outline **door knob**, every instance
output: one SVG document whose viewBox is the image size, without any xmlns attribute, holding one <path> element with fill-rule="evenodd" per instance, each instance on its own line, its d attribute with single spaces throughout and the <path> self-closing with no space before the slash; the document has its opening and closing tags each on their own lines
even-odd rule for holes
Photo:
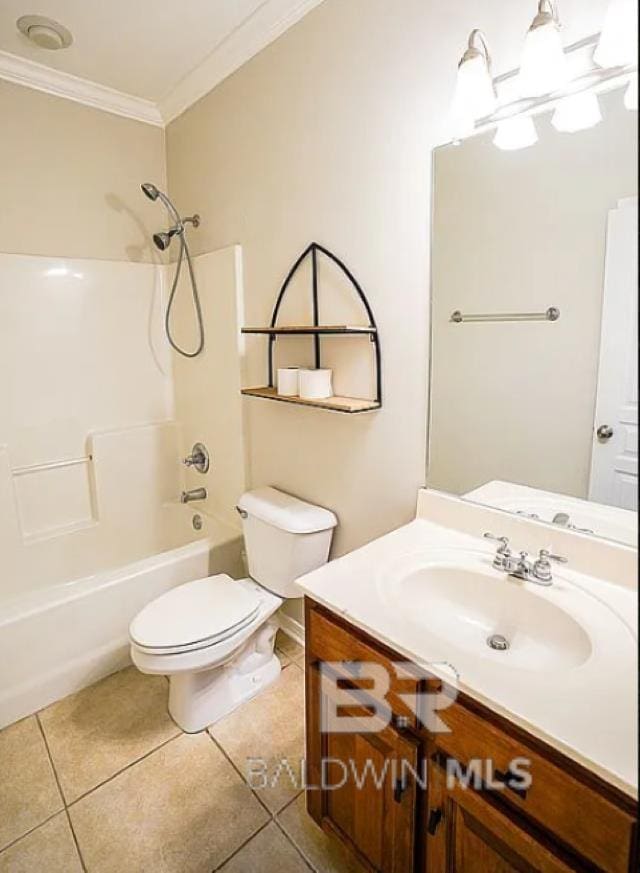
<svg viewBox="0 0 640 873">
<path fill-rule="evenodd" d="M 612 427 L 608 425 L 601 425 L 596 432 L 598 439 L 605 441 L 609 440 L 613 436 L 614 432 Z"/>
</svg>

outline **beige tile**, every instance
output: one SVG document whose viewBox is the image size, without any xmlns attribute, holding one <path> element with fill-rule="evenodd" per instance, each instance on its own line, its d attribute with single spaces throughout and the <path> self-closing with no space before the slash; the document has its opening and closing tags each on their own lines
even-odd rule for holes
<svg viewBox="0 0 640 873">
<path fill-rule="evenodd" d="M 130 667 L 52 705 L 39 715 L 66 801 L 71 802 L 180 732 L 166 711 L 168 690 L 164 677 L 143 675 L 136 668 Z"/>
<path fill-rule="evenodd" d="M 306 811 L 305 796 L 301 795 L 277 816 L 279 822 L 300 851 L 318 873 L 365 873 L 365 869 L 345 846 L 334 837 L 327 835 L 311 818 Z"/>
<path fill-rule="evenodd" d="M 299 792 L 301 763 L 304 753 L 304 673 L 297 665 L 293 664 L 283 671 L 277 681 L 268 689 L 210 728 L 210 732 L 239 770 L 258 792 L 263 802 L 273 811 L 280 809 Z M 290 770 L 280 762 L 287 760 Z"/>
<path fill-rule="evenodd" d="M 86 866 L 93 873 L 208 873 L 220 864 L 268 820 L 268 815 L 206 733 L 195 735 L 181 735 L 69 807 L 70 816 Z"/>
<path fill-rule="evenodd" d="M 62 812 L 24 837 L 0 854 L 0 873 L 34 873 L 39 870 L 48 873 L 82 873 L 82 867 L 68 822 L 66 813 Z"/>
<path fill-rule="evenodd" d="M 280 629 L 277 634 L 276 641 L 276 648 L 291 659 L 298 662 L 304 659 L 304 648 L 286 634 Z"/>
<path fill-rule="evenodd" d="M 222 873 L 249 873 L 249 871 L 260 871 L 260 873 L 309 873 L 309 867 L 298 852 L 284 835 L 275 823 L 271 823 L 242 848 L 233 858 L 220 869 Z"/>
<path fill-rule="evenodd" d="M 43 738 L 35 717 L 29 717 L 0 731 L 0 849 L 22 836 L 64 807 Z"/>
</svg>

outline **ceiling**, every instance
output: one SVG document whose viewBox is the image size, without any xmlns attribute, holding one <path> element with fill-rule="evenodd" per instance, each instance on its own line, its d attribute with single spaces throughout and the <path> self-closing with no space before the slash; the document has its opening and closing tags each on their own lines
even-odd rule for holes
<svg viewBox="0 0 640 873">
<path fill-rule="evenodd" d="M 64 83 L 66 73 L 157 106 L 163 119 L 176 114 L 204 93 L 299 19 L 322 0 L 100 0 L 3 0 L 0 4 L 0 56 L 7 53 L 4 66 L 45 76 L 32 62 L 59 72 L 51 77 L 57 83 Z M 69 48 L 57 51 L 38 48 L 17 30 L 15 20 L 25 14 L 43 15 L 57 20 L 72 32 L 74 40 Z M 0 77 L 4 73 L 0 57 Z"/>
</svg>

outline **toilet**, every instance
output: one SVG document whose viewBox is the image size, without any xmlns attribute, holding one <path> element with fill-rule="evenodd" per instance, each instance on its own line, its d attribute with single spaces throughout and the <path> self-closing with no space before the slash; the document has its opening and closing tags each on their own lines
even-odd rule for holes
<svg viewBox="0 0 640 873">
<path fill-rule="evenodd" d="M 237 505 L 242 522 L 250 578 L 236 581 L 224 574 L 191 581 L 170 590 L 145 606 L 131 622 L 129 632 L 132 661 L 141 672 L 169 676 L 169 712 L 176 723 L 187 733 L 195 733 L 214 723 L 270 685 L 279 675 L 281 667 L 274 650 L 277 623 L 273 615 L 287 599 L 301 597 L 294 580 L 327 562 L 336 517 L 331 511 L 318 507 L 271 487 L 264 487 L 245 493 Z"/>
</svg>

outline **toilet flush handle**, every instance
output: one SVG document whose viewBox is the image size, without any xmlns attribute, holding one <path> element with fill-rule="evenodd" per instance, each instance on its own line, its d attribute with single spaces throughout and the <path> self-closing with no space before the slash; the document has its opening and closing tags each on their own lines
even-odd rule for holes
<svg viewBox="0 0 640 873">
<path fill-rule="evenodd" d="M 244 510 L 239 507 L 240 506 L 235 506 L 236 510 L 240 516 L 243 520 L 247 518 L 248 518 L 248 513 Z"/>
</svg>

